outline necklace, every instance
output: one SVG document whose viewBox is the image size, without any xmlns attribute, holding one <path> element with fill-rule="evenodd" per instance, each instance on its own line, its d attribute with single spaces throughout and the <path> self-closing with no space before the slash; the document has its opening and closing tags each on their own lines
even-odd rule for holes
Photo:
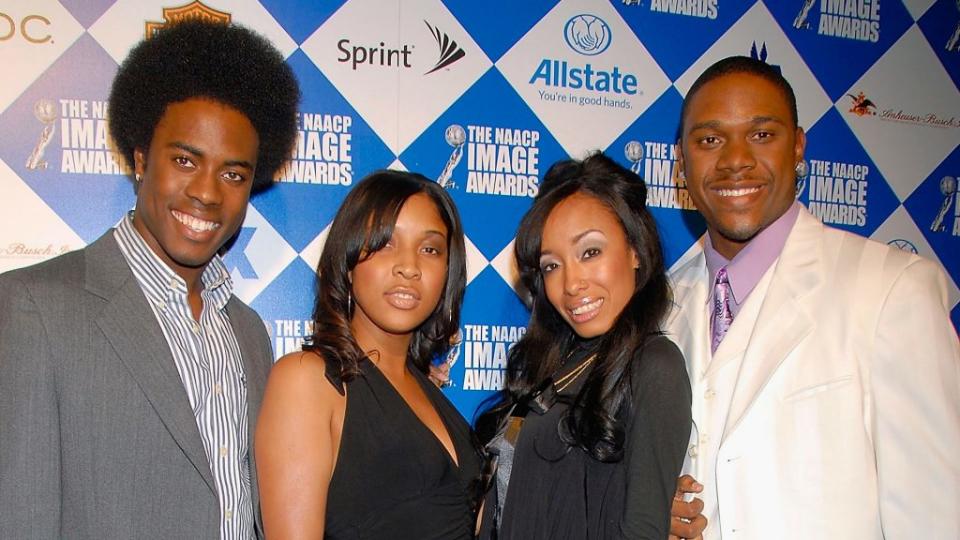
<svg viewBox="0 0 960 540">
<path fill-rule="evenodd" d="M 557 393 L 561 392 L 573 383 L 578 377 L 582 373 L 589 367 L 597 355 L 593 354 L 568 373 L 554 382 L 554 386 Z"/>
</svg>

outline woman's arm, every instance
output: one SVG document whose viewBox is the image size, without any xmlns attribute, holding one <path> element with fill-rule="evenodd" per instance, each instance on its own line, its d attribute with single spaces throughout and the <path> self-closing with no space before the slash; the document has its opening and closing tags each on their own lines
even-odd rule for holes
<svg viewBox="0 0 960 540">
<path fill-rule="evenodd" d="M 666 539 L 669 531 L 671 503 L 674 495 L 677 478 L 681 470 L 691 428 L 691 391 L 683 357 L 678 348 L 666 337 L 657 337 L 648 342 L 638 363 L 634 368 L 632 424 L 626 438 L 627 482 L 626 505 L 621 530 L 623 537 L 631 539 Z"/>
<path fill-rule="evenodd" d="M 324 361 L 314 353 L 294 353 L 281 358 L 272 368 L 267 384 L 255 434 L 255 452 L 261 505 L 265 534 L 269 538 L 310 539 L 323 538 L 328 488 L 336 461 L 343 424 L 346 401 L 326 378 Z"/>
</svg>

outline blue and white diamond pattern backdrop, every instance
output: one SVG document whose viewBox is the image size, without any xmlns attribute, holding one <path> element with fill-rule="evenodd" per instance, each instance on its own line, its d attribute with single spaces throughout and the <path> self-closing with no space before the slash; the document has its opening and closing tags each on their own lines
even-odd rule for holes
<svg viewBox="0 0 960 540">
<path fill-rule="evenodd" d="M 482 399 L 501 384 L 507 349 L 523 334 L 527 315 L 516 289 L 517 272 L 511 254 L 514 231 L 551 162 L 599 148 L 640 173 L 650 185 L 649 204 L 661 227 L 669 264 L 678 261 L 705 229 L 675 168 L 675 139 L 681 98 L 697 75 L 714 60 L 733 54 L 752 55 L 780 68 L 797 90 L 801 123 L 808 130 L 810 173 L 798 197 L 824 222 L 937 260 L 948 271 L 953 323 L 960 326 L 960 147 L 960 7 L 955 0 L 765 0 L 565 0 L 561 1 L 363 0 L 312 2 L 289 0 L 0 0 L 0 62 L 5 68 L 0 97 L 0 271 L 24 266 L 85 245 L 113 225 L 134 200 L 129 173 L 117 159 L 106 131 L 106 97 L 118 64 L 151 23 L 217 12 L 266 35 L 287 58 L 303 86 L 299 145 L 274 188 L 254 198 L 239 237 L 226 257 L 239 295 L 261 313 L 279 355 L 297 349 L 310 330 L 314 269 L 334 212 L 353 184 L 370 171 L 388 167 L 419 171 L 447 184 L 462 213 L 467 234 L 469 282 L 450 396 L 468 419 Z"/>
</svg>

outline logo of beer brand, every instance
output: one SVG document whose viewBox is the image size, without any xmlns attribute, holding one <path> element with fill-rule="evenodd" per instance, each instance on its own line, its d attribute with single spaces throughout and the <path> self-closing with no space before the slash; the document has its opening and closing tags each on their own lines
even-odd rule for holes
<svg viewBox="0 0 960 540">
<path fill-rule="evenodd" d="M 859 92 L 856 96 L 849 94 L 846 95 L 853 101 L 849 111 L 859 116 L 876 115 L 875 108 L 876 110 L 876 105 L 871 100 L 867 98 L 863 92 Z"/>
</svg>

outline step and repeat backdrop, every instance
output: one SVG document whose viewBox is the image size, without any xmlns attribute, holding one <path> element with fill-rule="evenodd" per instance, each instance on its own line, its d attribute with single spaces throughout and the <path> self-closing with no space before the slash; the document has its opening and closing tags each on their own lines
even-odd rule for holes
<svg viewBox="0 0 960 540">
<path fill-rule="evenodd" d="M 462 321 L 462 342 L 449 357 L 452 384 L 446 391 L 468 418 L 480 401 L 501 385 L 508 347 L 523 335 L 527 313 L 515 288 L 517 281 L 511 253 L 515 229 L 551 162 L 600 149 L 639 173 L 649 183 L 649 204 L 660 225 L 669 265 L 679 260 L 706 230 L 676 172 L 675 143 L 679 109 L 686 90 L 707 65 L 732 54 L 751 55 L 779 68 L 796 89 L 801 125 L 808 131 L 809 176 L 798 183 L 799 200 L 826 223 L 936 260 L 946 268 L 953 323 L 960 324 L 960 191 L 960 3 L 956 0 L 563 0 L 336 0 L 314 1 L 276 0 L 0 0 L 0 271 L 28 265 L 86 245 L 115 223 L 135 201 L 129 171 L 112 149 L 106 121 L 108 86 L 131 45 L 165 24 L 187 16 L 243 23 L 268 37 L 285 55 L 302 85 L 299 144 L 273 189 L 252 198 L 246 221 L 226 259 L 239 295 L 263 317 L 278 356 L 297 349 L 311 330 L 314 270 L 334 212 L 354 183 L 373 170 L 390 167 L 418 171 L 446 185 L 463 214 L 469 254 L 469 281 Z"/>
</svg>

